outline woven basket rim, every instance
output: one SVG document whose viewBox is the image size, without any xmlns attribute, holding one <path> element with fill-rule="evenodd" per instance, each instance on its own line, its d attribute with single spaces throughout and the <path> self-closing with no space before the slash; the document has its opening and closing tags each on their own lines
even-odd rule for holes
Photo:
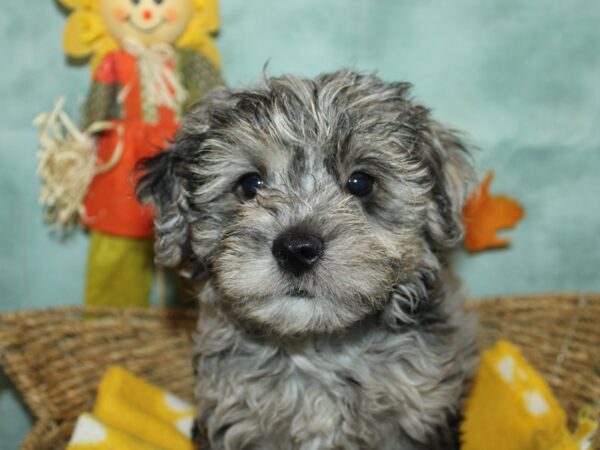
<svg viewBox="0 0 600 450">
<path fill-rule="evenodd" d="M 71 305 L 69 306 L 56 306 L 0 312 L 0 320 L 12 321 L 19 318 L 35 313 L 52 314 L 61 314 L 68 313 L 79 314 L 83 312 L 88 313 L 122 316 L 131 316 L 135 315 L 152 316 L 158 316 L 195 317 L 198 309 L 194 308 L 189 309 L 157 306 L 145 307 L 89 307 L 81 305 Z M 506 302 L 511 300 L 528 299 L 532 300 L 538 298 L 547 299 L 552 298 L 562 300 L 572 300 L 576 297 L 587 297 L 596 299 L 600 299 L 600 291 L 559 291 L 557 292 L 549 291 L 547 292 L 537 292 L 505 295 L 501 294 L 495 295 L 488 295 L 476 297 L 468 297 L 464 304 L 467 305 L 498 301 Z"/>
<path fill-rule="evenodd" d="M 549 291 L 547 292 L 536 292 L 519 294 L 503 295 L 502 294 L 496 295 L 488 295 L 477 297 L 470 297 L 465 301 L 465 305 L 476 303 L 481 303 L 497 301 L 506 301 L 524 299 L 532 300 L 537 299 L 546 299 L 573 300 L 577 297 L 587 297 L 595 299 L 600 299 L 600 291 L 561 291 L 557 292 Z"/>
<path fill-rule="evenodd" d="M 74 306 L 65 306 L 38 308 L 10 311 L 0 313 L 0 320 L 13 321 L 17 319 L 37 313 L 42 314 L 65 314 L 69 313 L 76 314 L 86 313 L 91 314 L 109 315 L 126 317 L 131 316 L 171 316 L 181 318 L 193 317 L 197 315 L 197 309 L 191 309 L 160 307 L 98 307 Z"/>
</svg>

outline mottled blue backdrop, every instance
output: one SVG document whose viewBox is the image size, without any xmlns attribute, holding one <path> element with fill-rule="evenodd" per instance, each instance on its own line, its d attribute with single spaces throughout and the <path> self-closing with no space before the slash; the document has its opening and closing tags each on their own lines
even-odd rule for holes
<svg viewBox="0 0 600 450">
<path fill-rule="evenodd" d="M 384 79 L 412 81 L 416 97 L 434 108 L 437 117 L 467 131 L 472 142 L 480 148 L 475 157 L 480 173 L 491 167 L 498 173 L 493 188 L 519 198 L 527 210 L 527 218 L 512 235 L 515 241 L 510 249 L 473 256 L 458 255 L 459 268 L 473 296 L 522 292 L 570 290 L 600 290 L 600 176 L 600 2 L 577 0 L 551 2 L 544 0 L 466 0 L 444 1 L 422 0 L 221 0 L 222 30 L 219 40 L 227 82 L 234 85 L 255 82 L 268 59 L 270 75 L 288 72 L 309 76 L 347 66 L 366 71 L 377 71 Z M 67 66 L 60 44 L 65 18 L 52 0 L 0 1 L 0 101 L 0 311 L 81 303 L 86 249 L 86 236 L 80 235 L 63 243 L 52 237 L 43 224 L 37 198 L 39 183 L 35 176 L 37 136 L 30 122 L 37 113 L 50 109 L 57 96 L 66 95 L 71 110 L 76 112 L 88 85 L 88 68 Z M 29 427 L 29 418 L 0 374 L 0 450 L 14 449 Z"/>
</svg>

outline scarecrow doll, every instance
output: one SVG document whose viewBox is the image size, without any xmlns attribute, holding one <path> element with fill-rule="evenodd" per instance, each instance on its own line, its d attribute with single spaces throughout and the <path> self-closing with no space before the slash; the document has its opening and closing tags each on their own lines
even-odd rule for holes
<svg viewBox="0 0 600 450">
<path fill-rule="evenodd" d="M 42 178 L 41 202 L 46 206 L 46 219 L 64 230 L 78 221 L 88 229 L 90 240 L 84 303 L 89 306 L 142 306 L 148 304 L 154 276 L 152 210 L 139 204 L 135 197 L 135 167 L 141 159 L 152 156 L 166 147 L 174 136 L 181 116 L 198 98 L 223 82 L 219 70 L 219 56 L 211 36 L 218 28 L 216 0 L 59 0 L 70 12 L 64 35 L 64 47 L 68 57 L 90 59 L 92 77 L 91 87 L 82 112 L 81 127 L 77 128 L 64 112 L 60 100 L 52 113 L 40 115 L 35 122 L 40 132 L 39 172 Z"/>
</svg>

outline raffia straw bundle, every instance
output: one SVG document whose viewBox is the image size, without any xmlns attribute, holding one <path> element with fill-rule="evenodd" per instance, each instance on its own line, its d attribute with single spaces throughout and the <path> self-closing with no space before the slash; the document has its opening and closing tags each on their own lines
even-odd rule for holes
<svg viewBox="0 0 600 450">
<path fill-rule="evenodd" d="M 39 131 L 40 147 L 38 154 L 38 174 L 42 181 L 39 198 L 40 203 L 45 207 L 45 220 L 59 230 L 69 230 L 80 216 L 86 216 L 83 201 L 94 176 L 109 170 L 116 164 L 122 155 L 123 145 L 120 141 L 108 163 L 100 164 L 95 151 L 94 134 L 114 128 L 110 122 L 96 122 L 83 132 L 79 130 L 63 110 L 65 99 L 60 98 L 51 113 L 42 113 L 33 120 Z M 117 132 L 122 135 L 120 127 Z"/>
<path fill-rule="evenodd" d="M 77 307 L 38 311 L 30 311 L 0 315 L 0 363 L 21 393 L 37 421 L 21 448 L 25 450 L 63 449 L 69 439 L 76 417 L 83 411 L 91 410 L 98 382 L 109 364 L 119 364 L 142 377 L 187 399 L 193 398 L 193 378 L 191 366 L 191 332 L 195 326 L 195 312 L 151 309 L 85 309 Z M 600 405 L 600 294 L 546 294 L 525 296 L 495 297 L 469 303 L 468 307 L 478 313 L 480 320 L 480 339 L 483 348 L 502 338 L 510 340 L 518 346 L 534 367 L 543 374 L 572 421 L 583 405 Z"/>
</svg>

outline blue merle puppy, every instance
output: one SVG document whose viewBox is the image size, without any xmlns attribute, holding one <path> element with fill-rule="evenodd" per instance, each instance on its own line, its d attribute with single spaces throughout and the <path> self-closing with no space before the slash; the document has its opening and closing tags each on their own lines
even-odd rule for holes
<svg viewBox="0 0 600 450">
<path fill-rule="evenodd" d="M 170 267 L 186 263 L 203 282 L 199 289 L 200 317 L 195 337 L 199 444 L 214 450 L 423 449 L 448 449 L 456 447 L 456 423 L 467 384 L 476 363 L 475 327 L 461 307 L 461 291 L 448 266 L 448 254 L 462 239 L 461 210 L 473 176 L 465 147 L 457 135 L 431 118 L 429 110 L 410 99 L 408 83 L 387 83 L 376 77 L 344 70 L 310 79 L 287 76 L 266 79 L 260 86 L 247 89 L 218 89 L 202 99 L 186 117 L 173 147 L 144 163 L 138 197 L 156 208 L 156 262 Z"/>
</svg>

